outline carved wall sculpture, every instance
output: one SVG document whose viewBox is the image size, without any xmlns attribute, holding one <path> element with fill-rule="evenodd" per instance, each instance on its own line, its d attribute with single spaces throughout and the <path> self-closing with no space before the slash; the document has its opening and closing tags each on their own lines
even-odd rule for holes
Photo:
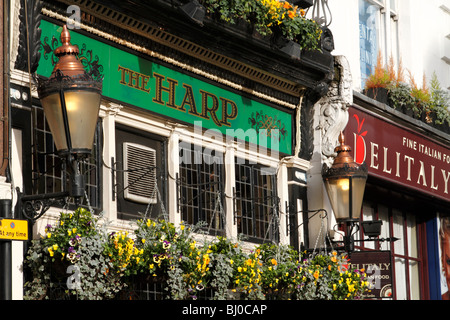
<svg viewBox="0 0 450 320">
<path fill-rule="evenodd" d="M 338 138 L 339 134 L 346 126 L 348 122 L 348 108 L 353 103 L 352 80 L 349 63 L 344 56 L 335 56 L 335 76 L 333 80 L 329 85 L 329 92 L 317 102 L 316 107 L 320 108 L 320 126 L 322 141 L 321 140 L 322 150 L 322 161 L 326 166 L 331 166 L 336 155 L 334 150 L 338 143 Z"/>
</svg>

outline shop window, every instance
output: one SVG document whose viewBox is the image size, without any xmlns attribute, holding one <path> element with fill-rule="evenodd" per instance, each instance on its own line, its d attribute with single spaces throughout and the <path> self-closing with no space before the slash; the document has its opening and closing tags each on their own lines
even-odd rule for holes
<svg viewBox="0 0 450 320">
<path fill-rule="evenodd" d="M 44 112 L 41 106 L 32 106 L 33 128 L 33 143 L 32 160 L 33 164 L 32 177 L 33 193 L 40 194 L 58 192 L 69 190 L 69 177 L 64 167 L 65 164 L 57 154 L 52 135 L 47 123 Z M 96 210 L 101 210 L 101 183 L 99 183 L 101 176 L 101 144 L 99 138 L 101 135 L 101 123 L 99 122 L 95 133 L 94 142 L 91 155 L 84 160 L 80 167 L 81 173 L 85 175 L 86 189 L 86 196 L 81 201 L 82 206 Z"/>
<path fill-rule="evenodd" d="M 115 184 L 113 192 L 117 202 L 118 219 L 131 220 L 142 218 L 144 215 L 151 219 L 165 218 L 167 213 L 166 198 L 166 169 L 165 165 L 166 143 L 166 139 L 158 136 L 125 126 L 116 126 L 116 157 L 113 161 Z"/>
<path fill-rule="evenodd" d="M 388 242 L 362 242 L 362 246 L 358 249 L 367 250 L 391 250 L 393 265 L 394 298 L 397 300 L 418 300 L 422 298 L 422 289 L 424 286 L 421 276 L 424 272 L 424 267 L 422 249 L 419 245 L 424 235 L 420 231 L 421 225 L 416 220 L 416 213 L 410 210 L 404 209 L 391 205 L 385 205 L 377 203 L 364 202 L 361 217 L 361 221 L 379 220 L 383 221 L 380 238 L 385 238 L 395 237 L 400 239 L 392 243 Z M 365 238 L 362 230 L 358 239 Z"/>
<path fill-rule="evenodd" d="M 203 224 L 203 229 L 212 234 L 220 235 L 224 234 L 225 218 L 223 193 L 224 179 L 223 153 L 217 151 L 186 143 L 181 141 L 180 146 L 180 163 L 178 180 L 179 190 L 179 207 L 181 214 L 182 220 L 189 224 L 196 225 L 200 223 Z"/>
<path fill-rule="evenodd" d="M 278 241 L 278 198 L 276 192 L 276 176 L 273 171 L 260 165 L 248 163 L 249 161 L 237 158 L 235 168 L 235 218 L 237 223 L 238 233 L 243 235 L 251 241 L 261 242 L 270 241 Z"/>
</svg>

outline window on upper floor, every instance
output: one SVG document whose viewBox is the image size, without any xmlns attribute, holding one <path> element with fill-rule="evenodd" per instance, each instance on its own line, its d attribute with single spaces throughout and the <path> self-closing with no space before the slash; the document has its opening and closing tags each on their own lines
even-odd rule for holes
<svg viewBox="0 0 450 320">
<path fill-rule="evenodd" d="M 385 65 L 392 58 L 395 66 L 398 66 L 399 60 L 399 56 L 398 21 L 398 5 L 397 0 L 359 0 L 359 15 L 360 37 L 360 56 L 361 86 L 364 87 L 367 77 L 374 71 L 377 61 L 378 54 L 381 54 Z"/>
</svg>

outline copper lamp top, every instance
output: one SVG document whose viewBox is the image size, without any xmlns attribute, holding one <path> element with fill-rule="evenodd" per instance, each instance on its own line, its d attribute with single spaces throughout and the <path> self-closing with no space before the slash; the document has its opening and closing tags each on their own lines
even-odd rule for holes
<svg viewBox="0 0 450 320">
<path fill-rule="evenodd" d="M 335 148 L 335 152 L 337 153 L 337 156 L 334 161 L 333 165 L 339 165 L 346 164 L 350 165 L 354 163 L 355 163 L 353 158 L 350 154 L 351 150 L 351 147 L 345 144 L 345 141 L 344 134 L 340 131 L 339 140 L 340 145 Z"/>
<path fill-rule="evenodd" d="M 51 77 L 55 76 L 56 72 L 58 69 L 66 76 L 72 76 L 86 73 L 83 66 L 78 59 L 79 50 L 77 46 L 75 46 L 70 43 L 71 37 L 66 25 L 64 25 L 61 34 L 61 39 L 62 45 L 54 50 L 54 53 L 59 59 L 58 63 L 55 66 Z"/>
</svg>

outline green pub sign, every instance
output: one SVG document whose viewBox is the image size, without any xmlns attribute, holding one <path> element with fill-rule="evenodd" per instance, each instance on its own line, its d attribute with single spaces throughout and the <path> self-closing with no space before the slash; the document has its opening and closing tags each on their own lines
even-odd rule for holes
<svg viewBox="0 0 450 320">
<path fill-rule="evenodd" d="M 103 96 L 190 124 L 199 125 L 204 129 L 211 130 L 213 135 L 217 138 L 218 134 L 256 144 L 280 153 L 292 154 L 292 137 L 293 112 L 286 112 L 202 80 L 179 71 L 175 70 L 94 39 L 87 37 L 71 29 L 71 41 L 73 45 L 78 45 L 80 52 L 79 58 L 86 70 L 96 77 L 103 77 Z M 62 27 L 43 20 L 41 24 L 42 33 L 41 40 L 41 57 L 37 73 L 43 76 L 49 76 L 53 69 L 57 58 L 53 56 L 53 50 L 60 45 L 60 34 Z"/>
</svg>

